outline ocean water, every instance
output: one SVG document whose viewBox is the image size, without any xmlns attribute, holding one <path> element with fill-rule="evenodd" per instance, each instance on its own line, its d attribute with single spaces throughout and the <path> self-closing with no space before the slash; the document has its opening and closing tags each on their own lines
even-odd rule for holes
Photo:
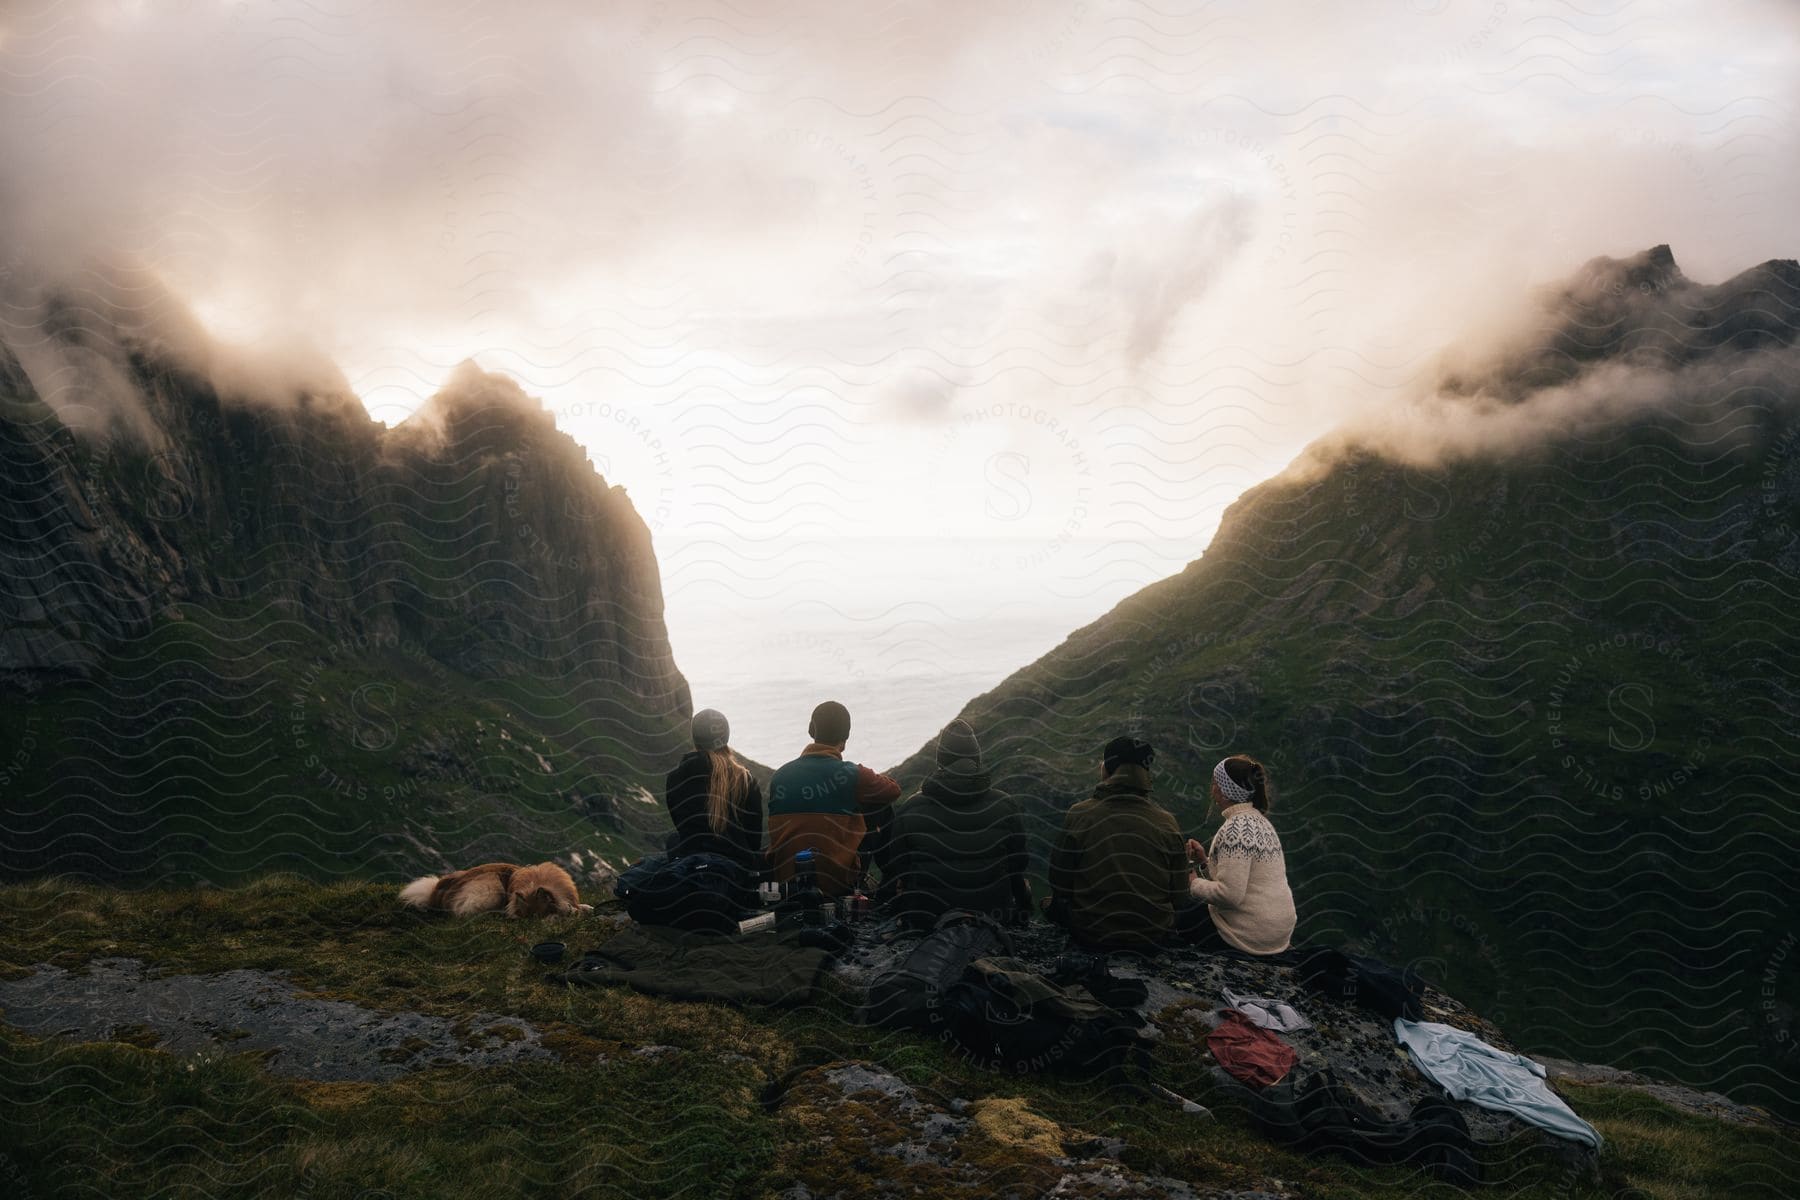
<svg viewBox="0 0 1800 1200">
<path fill-rule="evenodd" d="M 987 691 L 1143 586 L 1177 572 L 1200 551 L 1191 543 L 1067 541 L 1048 553 L 1042 540 L 885 538 L 734 543 L 705 538 L 658 538 L 669 628 L 678 663 L 691 684 L 695 708 L 714 707 L 728 715 L 736 750 L 765 764 L 780 765 L 804 747 L 809 712 L 821 700 L 836 699 L 850 707 L 853 724 L 847 756 L 882 770 L 894 766 L 927 742 L 971 699 Z"/>
</svg>

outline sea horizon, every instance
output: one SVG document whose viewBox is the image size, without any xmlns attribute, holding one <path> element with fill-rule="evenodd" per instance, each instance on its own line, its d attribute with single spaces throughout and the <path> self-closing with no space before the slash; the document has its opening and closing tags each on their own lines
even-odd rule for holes
<svg viewBox="0 0 1800 1200">
<path fill-rule="evenodd" d="M 803 749 L 810 709 L 821 700 L 836 699 L 849 706 L 854 721 L 847 757 L 886 772 L 920 749 L 969 702 L 1037 659 L 1141 587 L 1177 573 L 1204 550 L 1205 541 L 1111 542 L 1098 538 L 1070 539 L 1055 556 L 1033 563 L 1041 542 L 1019 538 L 929 539 L 941 547 L 926 571 L 916 556 L 891 553 L 899 544 L 927 540 L 925 535 L 890 535 L 859 539 L 772 539 L 737 548 L 716 537 L 669 535 L 657 538 L 670 638 L 677 663 L 690 683 L 695 710 L 712 707 L 726 714 L 737 751 L 773 768 Z M 767 578 L 790 572 L 801 584 L 792 591 L 743 585 L 741 572 L 754 554 Z"/>
</svg>

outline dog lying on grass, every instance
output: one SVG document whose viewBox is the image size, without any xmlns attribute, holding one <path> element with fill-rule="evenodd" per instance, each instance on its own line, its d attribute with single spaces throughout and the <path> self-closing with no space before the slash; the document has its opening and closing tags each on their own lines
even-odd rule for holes
<svg viewBox="0 0 1800 1200">
<path fill-rule="evenodd" d="M 403 904 L 422 909 L 447 911 L 458 917 L 487 912 L 504 911 L 508 918 L 567 915 L 579 911 L 591 911 L 591 906 L 581 904 L 575 883 L 565 870 L 549 861 L 532 866 L 490 863 L 444 875 L 419 877 L 401 890 L 398 897 Z"/>
</svg>

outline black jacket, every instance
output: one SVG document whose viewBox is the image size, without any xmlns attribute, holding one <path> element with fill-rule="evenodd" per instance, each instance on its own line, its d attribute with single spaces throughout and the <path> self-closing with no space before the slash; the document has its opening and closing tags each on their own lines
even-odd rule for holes
<svg viewBox="0 0 1800 1200">
<path fill-rule="evenodd" d="M 741 864 L 754 879 L 764 870 L 764 806 L 761 788 L 752 776 L 743 796 L 733 808 L 723 831 L 713 831 L 708 820 L 707 802 L 712 762 L 707 754 L 698 750 L 689 752 L 666 778 L 665 802 L 676 831 L 669 850 L 677 856 L 699 853 L 721 854 Z"/>
<path fill-rule="evenodd" d="M 1028 850 L 1018 802 L 991 789 L 988 775 L 966 759 L 939 770 L 922 785 L 920 792 L 895 806 L 883 877 L 893 879 L 899 891 L 893 909 L 909 923 L 930 923 L 947 910 L 971 910 L 1001 918 L 1030 911 Z"/>
</svg>

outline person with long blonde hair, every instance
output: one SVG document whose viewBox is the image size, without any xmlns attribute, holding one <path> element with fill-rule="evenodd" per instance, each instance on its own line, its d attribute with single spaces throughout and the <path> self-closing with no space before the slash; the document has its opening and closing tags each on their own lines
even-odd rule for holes
<svg viewBox="0 0 1800 1200">
<path fill-rule="evenodd" d="M 764 806 L 761 788 L 752 774 L 729 745 L 729 725 L 724 715 L 710 708 L 695 714 L 692 724 L 694 747 L 666 777 L 665 802 L 675 829 L 668 848 L 677 857 L 700 853 L 722 855 L 739 864 L 753 882 L 764 872 Z"/>
</svg>

